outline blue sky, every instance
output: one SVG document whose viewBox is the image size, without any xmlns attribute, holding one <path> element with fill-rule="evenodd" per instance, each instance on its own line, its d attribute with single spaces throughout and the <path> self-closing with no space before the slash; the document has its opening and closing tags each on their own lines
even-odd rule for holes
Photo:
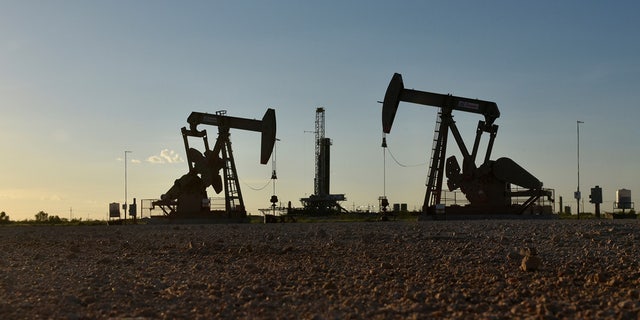
<svg viewBox="0 0 640 320">
<path fill-rule="evenodd" d="M 616 188 L 632 189 L 632 198 L 640 189 L 638 128 L 640 92 L 638 3 L 631 1 L 548 1 L 526 2 L 502 1 L 186 1 L 0 1 L 0 148 L 0 209 L 15 219 L 31 218 L 40 210 L 67 217 L 105 218 L 109 202 L 124 202 L 124 149 L 133 151 L 128 156 L 128 197 L 158 198 L 187 168 L 180 131 L 191 111 L 210 112 L 226 109 L 229 115 L 260 119 L 268 107 L 276 109 L 278 124 L 277 165 L 278 177 L 276 192 L 281 201 L 299 205 L 299 199 L 313 192 L 313 133 L 316 106 L 326 108 L 326 136 L 332 138 L 331 192 L 347 194 L 346 207 L 375 205 L 383 190 L 380 103 L 393 72 L 401 73 L 408 88 L 495 101 L 500 108 L 499 129 L 492 158 L 508 156 L 535 175 L 575 210 L 573 194 L 577 184 L 576 121 L 581 119 L 581 187 L 583 193 L 596 184 L 604 188 L 604 209 L 611 208 Z M 407 164 L 424 163 L 429 156 L 437 108 L 402 103 L 387 142 L 398 160 Z M 259 165 L 259 134 L 232 130 L 231 137 L 247 207 L 251 213 L 269 205 L 272 187 L 257 192 L 248 187 L 263 186 L 271 175 L 271 165 Z M 410 209 L 421 206 L 427 167 L 400 167 L 387 158 L 386 193 L 392 203 L 408 203 Z M 456 113 L 455 118 L 467 142 L 471 146 L 478 115 Z M 587 210 L 594 210 L 586 198 Z"/>
</svg>

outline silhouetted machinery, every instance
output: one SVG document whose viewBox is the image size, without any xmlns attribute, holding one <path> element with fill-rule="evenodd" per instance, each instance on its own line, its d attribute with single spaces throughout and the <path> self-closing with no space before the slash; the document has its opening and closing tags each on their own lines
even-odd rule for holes
<svg viewBox="0 0 640 320">
<path fill-rule="evenodd" d="M 551 191 L 541 188 L 543 183 L 509 158 L 500 158 L 496 160 L 489 160 L 498 128 L 493 122 L 501 115 L 495 102 L 492 102 L 421 91 L 405 89 L 401 75 L 397 73 L 393 76 L 387 89 L 383 103 L 382 116 L 383 133 L 389 133 L 400 101 L 432 106 L 440 108 L 436 125 L 423 209 L 423 213 L 434 213 L 436 206 L 442 206 L 442 184 L 446 166 L 447 185 L 450 192 L 460 188 L 470 204 L 460 211 L 466 213 L 522 213 L 543 195 L 553 202 Z M 475 140 L 471 153 L 466 147 L 452 115 L 453 110 L 480 114 L 484 116 L 484 121 L 480 120 L 477 127 Z M 455 156 L 446 157 L 447 139 L 450 130 L 463 156 L 461 167 Z M 481 139 L 483 133 L 489 133 L 489 140 L 483 162 L 477 167 L 476 160 Z M 514 203 L 513 198 L 528 198 L 522 204 Z"/>
<path fill-rule="evenodd" d="M 184 127 L 181 129 L 186 151 L 189 172 L 175 181 L 173 186 L 158 200 L 153 202 L 153 206 L 159 206 L 169 218 L 205 218 L 217 213 L 225 213 L 230 218 L 239 218 L 246 217 L 246 211 L 241 191 L 229 136 L 230 128 L 262 132 L 261 145 L 260 164 L 265 164 L 269 161 L 276 139 L 276 125 L 275 110 L 268 108 L 262 120 L 255 120 L 226 116 L 226 111 L 219 111 L 215 114 L 192 112 L 188 118 L 189 128 Z M 225 210 L 212 211 L 206 189 L 210 186 L 218 193 L 225 191 Z M 218 135 L 214 148 L 210 149 L 206 130 L 197 130 L 199 124 L 218 126 Z M 204 154 L 189 145 L 189 137 L 203 138 L 205 149 Z"/>
<path fill-rule="evenodd" d="M 333 212 L 349 212 L 341 206 L 339 202 L 347 200 L 344 194 L 330 194 L 330 153 L 331 139 L 325 137 L 325 109 L 320 107 L 316 109 L 315 134 L 315 165 L 314 194 L 300 199 L 305 209 L 305 213 L 320 214 L 325 214 Z"/>
</svg>

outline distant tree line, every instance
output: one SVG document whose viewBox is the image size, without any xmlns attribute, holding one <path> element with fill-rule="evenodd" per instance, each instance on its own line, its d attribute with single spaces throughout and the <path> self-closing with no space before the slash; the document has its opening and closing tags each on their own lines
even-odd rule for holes
<svg viewBox="0 0 640 320">
<path fill-rule="evenodd" d="M 10 223 L 10 219 L 8 215 L 3 211 L 1 212 L 0 213 L 0 224 L 6 224 Z"/>
<path fill-rule="evenodd" d="M 59 216 L 55 215 L 50 215 L 43 211 L 39 211 L 35 216 L 36 223 L 37 222 L 42 223 L 55 224 L 59 224 L 63 222 L 63 221 Z M 68 221 L 64 221 L 65 222 L 67 222 Z"/>
<path fill-rule="evenodd" d="M 46 224 L 50 225 L 67 224 L 81 224 L 82 219 L 74 219 L 70 220 L 66 218 L 62 218 L 57 215 L 50 215 L 43 211 L 39 211 L 35 216 L 35 223 L 38 224 Z"/>
<path fill-rule="evenodd" d="M 34 216 L 35 220 L 11 221 L 9 216 L 6 212 L 2 211 L 0 214 L 0 225 L 11 224 L 33 224 L 56 225 L 93 225 L 104 224 L 107 222 L 96 220 L 91 220 L 83 221 L 81 218 L 77 219 L 72 219 L 62 218 L 57 215 L 51 215 L 43 211 L 40 211 Z"/>
</svg>

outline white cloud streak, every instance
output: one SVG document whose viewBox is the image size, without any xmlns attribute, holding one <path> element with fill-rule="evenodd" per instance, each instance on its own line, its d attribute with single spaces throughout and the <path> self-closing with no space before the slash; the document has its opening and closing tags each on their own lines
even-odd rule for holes
<svg viewBox="0 0 640 320">
<path fill-rule="evenodd" d="M 154 155 L 147 158 L 146 161 L 151 163 L 154 164 L 165 164 L 180 163 L 184 162 L 184 159 L 177 153 L 174 150 L 162 149 L 159 155 Z"/>
<path fill-rule="evenodd" d="M 52 201 L 62 201 L 63 197 L 55 193 L 53 193 L 49 190 L 34 188 L 36 189 L 8 188 L 6 189 L 0 189 L 0 199 L 5 200 L 29 200 Z"/>
</svg>

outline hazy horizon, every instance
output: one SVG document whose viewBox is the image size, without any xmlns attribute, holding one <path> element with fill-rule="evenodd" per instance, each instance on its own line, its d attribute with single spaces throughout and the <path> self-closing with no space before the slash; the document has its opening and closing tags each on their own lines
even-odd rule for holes
<svg viewBox="0 0 640 320">
<path fill-rule="evenodd" d="M 62 217 L 106 219 L 109 202 L 124 202 L 124 151 L 128 149 L 128 200 L 158 198 L 188 169 L 180 129 L 192 111 L 213 113 L 224 108 L 230 116 L 260 119 L 268 107 L 277 110 L 277 195 L 281 202 L 301 206 L 299 199 L 313 193 L 315 108 L 326 109 L 326 137 L 331 138 L 331 192 L 346 194 L 345 208 L 374 205 L 383 193 L 383 157 L 380 101 L 394 72 L 401 73 L 407 88 L 495 101 L 501 111 L 492 159 L 508 156 L 534 175 L 576 212 L 573 194 L 577 186 L 577 120 L 585 122 L 580 125 L 580 184 L 586 211 L 594 211 L 588 197 L 590 187 L 603 187 L 603 211 L 612 209 L 616 189 L 630 189 L 633 200 L 640 189 L 639 157 L 640 79 L 637 2 L 564 1 L 560 2 L 460 1 L 345 1 L 337 2 L 171 1 L 0 1 L 0 147 L 4 150 L 0 170 L 0 208 L 14 220 L 32 219 L 39 210 Z M 437 109 L 402 102 L 387 142 L 397 160 L 405 164 L 423 164 L 429 160 Z M 270 205 L 271 186 L 255 191 L 270 181 L 272 165 L 259 165 L 260 134 L 231 129 L 231 139 L 247 211 L 253 214 Z M 428 165 L 401 167 L 386 155 L 386 194 L 391 203 L 407 203 L 410 210 L 422 206 Z M 467 145 L 472 145 L 479 114 L 453 113 Z M 218 128 L 208 126 L 211 142 Z M 458 149 L 450 138 L 449 151 Z"/>
</svg>

